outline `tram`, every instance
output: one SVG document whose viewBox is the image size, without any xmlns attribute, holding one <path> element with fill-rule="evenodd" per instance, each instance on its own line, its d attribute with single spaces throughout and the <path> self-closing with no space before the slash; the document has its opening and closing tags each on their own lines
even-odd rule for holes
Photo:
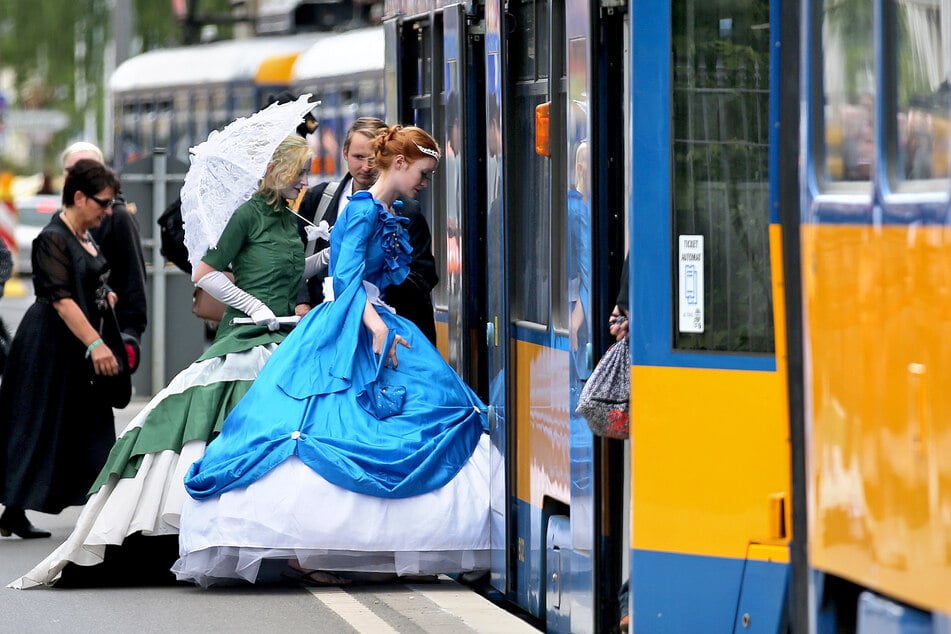
<svg viewBox="0 0 951 634">
<path fill-rule="evenodd" d="M 950 629 L 948 452 L 951 414 L 941 385 L 951 378 L 948 245 L 951 15 L 939 0 L 547 1 L 391 1 L 385 7 L 387 118 L 430 129 L 445 151 L 425 203 L 442 281 L 434 302 L 448 359 L 489 404 L 493 448 L 493 563 L 487 585 L 551 632 L 610 632 L 626 603 L 634 632 L 944 632 Z M 607 323 L 628 259 L 631 361 L 631 436 L 627 442 L 594 438 L 574 410 L 581 387 L 610 341 Z"/>
<path fill-rule="evenodd" d="M 110 87 L 113 110 L 113 138 L 116 168 L 120 169 L 157 147 L 166 148 L 170 156 L 187 164 L 189 148 L 203 141 L 212 130 L 266 106 L 279 92 L 309 93 L 322 104 L 314 110 L 320 125 L 313 147 L 315 155 L 311 177 L 312 182 L 338 178 L 344 171 L 339 159 L 345 132 L 358 116 L 385 116 L 383 71 L 384 47 L 382 27 L 368 27 L 337 33 L 327 32 L 252 38 L 157 50 L 141 54 L 120 65 L 111 78 Z"/>
<path fill-rule="evenodd" d="M 484 588 L 552 632 L 612 632 L 624 611 L 637 632 L 951 632 L 951 453 L 951 405 L 941 386 L 951 380 L 951 269 L 948 256 L 951 216 L 951 9 L 939 0 L 388 0 L 382 26 L 268 47 L 259 62 L 287 48 L 293 59 L 274 82 L 245 73 L 242 101 L 202 92 L 210 80 L 174 83 L 182 97 L 134 84 L 159 73 L 117 71 L 114 86 L 117 162 L 156 144 L 177 152 L 260 103 L 261 91 L 284 86 L 323 101 L 316 179 L 340 175 L 339 142 L 354 117 L 370 114 L 430 130 L 445 152 L 421 203 L 431 227 L 440 283 L 434 292 L 439 347 L 450 363 L 488 404 L 492 443 L 492 567 Z M 580 391 L 611 339 L 607 326 L 627 262 L 630 323 L 631 435 L 625 442 L 594 437 L 575 409 Z"/>
<path fill-rule="evenodd" d="M 131 58 L 122 63 L 111 76 L 109 86 L 112 116 L 112 151 L 114 167 L 118 170 L 158 147 L 165 148 L 168 155 L 187 164 L 189 148 L 205 140 L 210 132 L 266 106 L 272 97 L 290 86 L 293 66 L 299 55 L 325 35 L 320 33 L 242 39 L 150 51 Z"/>
</svg>

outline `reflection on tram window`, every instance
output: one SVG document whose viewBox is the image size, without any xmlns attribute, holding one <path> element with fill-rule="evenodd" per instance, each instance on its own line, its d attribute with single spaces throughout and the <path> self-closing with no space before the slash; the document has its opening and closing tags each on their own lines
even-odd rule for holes
<svg viewBox="0 0 951 634">
<path fill-rule="evenodd" d="M 843 2 L 839 0 L 825 0 L 822 31 L 822 49 L 824 56 L 823 74 L 826 178 L 831 181 L 866 181 L 870 179 L 874 158 L 873 125 L 874 66 L 873 35 L 873 6 L 871 0 Z"/>
<path fill-rule="evenodd" d="M 506 182 L 510 184 L 511 199 L 505 202 L 511 214 L 510 250 L 518 255 L 520 264 L 512 273 L 512 297 L 510 306 L 512 319 L 548 326 L 551 315 L 551 252 L 553 240 L 548 185 L 551 181 L 551 161 L 539 160 L 535 151 L 534 126 L 519 126 L 512 129 L 505 166 Z M 534 121 L 537 106 L 549 100 L 547 76 L 548 39 L 546 19 L 536 20 L 534 4 L 528 3 L 516 9 L 518 28 L 512 37 L 521 39 L 512 49 L 510 63 L 518 76 L 510 105 L 513 121 Z"/>
<path fill-rule="evenodd" d="M 948 62 L 943 37 L 942 22 L 948 19 L 949 10 L 946 4 L 905 0 L 897 3 L 897 79 L 897 126 L 898 172 L 903 178 L 911 180 L 947 178 L 949 174 L 948 151 L 949 106 L 951 102 Z"/>
<path fill-rule="evenodd" d="M 701 333 L 685 333 L 675 328 L 674 341 L 676 349 L 736 352 L 772 353 L 774 344 L 769 245 L 769 189 L 768 172 L 770 32 L 769 0 L 755 0 L 733 18 L 732 3 L 726 0 L 679 0 L 673 3 L 673 49 L 674 61 L 673 108 L 674 168 L 672 190 L 674 242 L 679 235 L 704 235 L 704 325 Z M 678 280 L 675 275 L 673 293 L 676 297 Z M 678 253 L 675 241 L 672 252 Z"/>
</svg>

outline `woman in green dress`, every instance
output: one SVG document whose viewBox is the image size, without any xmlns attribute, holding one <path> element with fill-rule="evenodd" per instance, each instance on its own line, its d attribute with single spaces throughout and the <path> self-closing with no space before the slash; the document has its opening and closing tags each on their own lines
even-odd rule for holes
<svg viewBox="0 0 951 634">
<path fill-rule="evenodd" d="M 207 443 L 219 433 L 222 422 L 245 393 L 289 328 L 278 323 L 277 316 L 292 316 L 301 280 L 317 269 L 317 255 L 305 260 L 296 214 L 286 206 L 307 185 L 306 174 L 311 155 L 305 140 L 294 134 L 283 141 L 275 151 L 257 192 L 234 212 L 215 247 L 206 253 L 193 275 L 197 285 L 228 306 L 212 346 L 193 364 L 181 372 L 149 402 L 118 438 L 71 535 L 57 550 L 11 586 L 23 588 L 52 584 L 63 575 L 62 581 L 89 584 L 120 583 L 127 571 L 141 581 L 173 580 L 169 568 L 176 558 L 179 520 L 185 493 L 182 479 L 189 466 L 203 455 Z M 231 319 L 249 316 L 253 324 L 233 325 Z M 222 273 L 229 265 L 234 274 L 234 283 Z"/>
</svg>

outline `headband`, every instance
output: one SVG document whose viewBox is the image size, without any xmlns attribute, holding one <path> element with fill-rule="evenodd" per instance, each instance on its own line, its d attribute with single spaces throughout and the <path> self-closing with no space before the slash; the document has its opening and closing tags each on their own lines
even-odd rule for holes
<svg viewBox="0 0 951 634">
<path fill-rule="evenodd" d="M 440 153 L 436 150 L 429 148 L 424 147 L 414 142 L 414 145 L 422 152 L 438 161 L 440 160 Z"/>
</svg>

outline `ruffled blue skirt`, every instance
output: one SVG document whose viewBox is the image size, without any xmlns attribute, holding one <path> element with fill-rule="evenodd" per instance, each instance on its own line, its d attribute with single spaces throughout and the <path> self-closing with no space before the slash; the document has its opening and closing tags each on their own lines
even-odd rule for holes
<svg viewBox="0 0 951 634">
<path fill-rule="evenodd" d="M 367 295 L 350 289 L 336 301 L 322 304 L 308 314 L 271 357 L 254 384 L 225 421 L 221 435 L 212 442 L 201 459 L 193 464 L 185 480 L 187 492 L 198 501 L 253 483 L 293 455 L 331 483 L 357 493 L 386 498 L 404 498 L 434 491 L 449 482 L 469 459 L 486 428 L 485 407 L 414 324 L 379 307 L 378 312 L 393 334 L 407 339 L 412 349 L 398 348 L 399 369 L 383 368 L 373 351 L 370 333 L 362 324 L 359 307 Z"/>
</svg>

